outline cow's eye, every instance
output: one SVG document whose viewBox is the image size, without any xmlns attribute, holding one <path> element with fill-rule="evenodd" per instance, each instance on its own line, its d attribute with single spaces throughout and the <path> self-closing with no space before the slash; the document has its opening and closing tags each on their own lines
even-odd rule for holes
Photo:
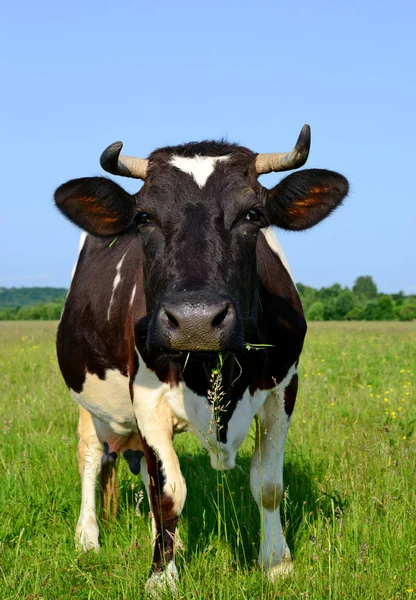
<svg viewBox="0 0 416 600">
<path fill-rule="evenodd" d="M 258 222 L 261 220 L 262 214 L 260 210 L 254 209 L 252 209 L 247 213 L 246 218 L 246 219 L 252 222 Z"/>
<path fill-rule="evenodd" d="M 149 214 L 145 212 L 140 212 L 142 213 L 139 213 L 135 216 L 134 221 L 136 225 L 146 225 L 151 224 L 151 222 Z"/>
</svg>

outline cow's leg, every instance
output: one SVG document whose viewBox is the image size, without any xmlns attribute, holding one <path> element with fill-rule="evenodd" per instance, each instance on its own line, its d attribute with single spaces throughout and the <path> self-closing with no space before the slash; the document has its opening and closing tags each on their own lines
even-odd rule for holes
<svg viewBox="0 0 416 600">
<path fill-rule="evenodd" d="M 296 366 L 293 366 L 279 386 L 269 394 L 259 412 L 257 419 L 256 446 L 251 467 L 250 477 L 251 491 L 259 508 L 262 526 L 259 556 L 259 560 L 271 580 L 280 575 L 286 575 L 292 571 L 291 555 L 283 534 L 280 517 L 280 504 L 283 494 L 283 467 L 284 447 L 297 392 L 297 379 Z"/>
<path fill-rule="evenodd" d="M 80 514 L 76 529 L 75 542 L 77 546 L 82 550 L 87 551 L 92 549 L 98 551 L 100 546 L 98 541 L 99 531 L 96 515 L 96 486 L 97 478 L 101 470 L 101 465 L 103 454 L 103 447 L 98 438 L 91 416 L 84 408 L 80 407 L 80 414 L 77 432 L 79 440 L 78 445 L 78 461 L 82 487 L 82 497 Z"/>
<path fill-rule="evenodd" d="M 147 472 L 147 490 L 152 510 L 152 524 L 154 543 L 154 550 L 151 570 L 146 587 L 147 591 L 157 595 L 159 590 L 166 587 L 174 592 L 177 572 L 174 560 L 174 551 L 177 522 L 182 511 L 186 495 L 186 485 L 180 470 L 179 462 L 172 445 L 171 438 L 159 434 L 158 446 L 150 446 L 143 436 L 143 444 L 145 452 L 146 466 L 142 473 L 145 478 Z"/>
<path fill-rule="evenodd" d="M 141 469 L 143 477 L 147 479 L 146 486 L 153 516 L 154 550 L 151 570 L 145 589 L 156 597 L 164 587 L 174 591 L 177 574 L 174 558 L 174 545 L 177 522 L 182 511 L 186 496 L 186 484 L 180 469 L 179 461 L 172 444 L 173 432 L 173 415 L 164 397 L 169 388 L 163 386 L 151 371 L 142 365 L 134 386 L 134 408 L 146 462 L 146 468 Z"/>
<path fill-rule="evenodd" d="M 101 505 L 103 510 L 102 517 L 106 520 L 115 519 L 117 515 L 118 503 L 118 486 L 116 460 L 115 457 L 105 453 L 102 457 L 102 464 L 100 476 L 100 491 Z"/>
<path fill-rule="evenodd" d="M 149 477 L 147 467 L 146 457 L 144 456 L 141 461 L 140 471 L 146 491 L 146 493 L 150 507 L 152 509 L 152 504 L 151 500 L 149 484 Z M 150 513 L 152 529 L 152 545 L 154 545 L 157 537 L 157 533 L 152 511 Z"/>
</svg>

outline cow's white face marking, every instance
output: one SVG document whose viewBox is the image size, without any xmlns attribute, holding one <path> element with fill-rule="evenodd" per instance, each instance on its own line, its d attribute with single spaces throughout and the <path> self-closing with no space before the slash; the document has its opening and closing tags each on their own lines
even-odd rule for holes
<svg viewBox="0 0 416 600">
<path fill-rule="evenodd" d="M 228 160 L 229 156 L 212 157 L 206 156 L 196 156 L 191 158 L 187 158 L 179 156 L 173 156 L 170 161 L 170 164 L 192 176 L 199 187 L 202 188 L 205 184 L 208 178 L 214 171 L 217 163 Z"/>
<path fill-rule="evenodd" d="M 263 235 L 264 235 L 269 246 L 274 253 L 278 255 L 283 265 L 287 271 L 295 286 L 294 278 L 287 260 L 277 236 L 278 228 L 272 225 L 262 229 Z"/>
<path fill-rule="evenodd" d="M 121 268 L 124 260 L 127 253 L 127 250 L 123 255 L 121 259 L 116 266 L 116 274 L 113 283 L 112 290 L 112 294 L 110 300 L 110 301 L 107 312 L 107 319 L 109 322 L 111 315 L 111 310 L 114 300 L 116 290 L 119 285 L 121 281 Z"/>
</svg>

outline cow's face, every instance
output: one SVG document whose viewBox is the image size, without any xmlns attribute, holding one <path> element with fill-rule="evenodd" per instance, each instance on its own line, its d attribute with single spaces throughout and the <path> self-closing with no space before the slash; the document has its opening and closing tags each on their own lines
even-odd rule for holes
<svg viewBox="0 0 416 600">
<path fill-rule="evenodd" d="M 131 196 L 112 181 L 101 178 L 88 178 L 71 181 L 58 188 L 55 197 L 58 207 L 73 221 L 92 234 L 112 236 L 128 231 L 135 231 L 142 245 L 144 261 L 145 291 L 149 322 L 147 343 L 149 348 L 157 348 L 169 352 L 239 350 L 253 325 L 252 318 L 257 286 L 256 244 L 260 229 L 272 224 L 288 229 L 306 229 L 323 219 L 341 202 L 348 190 L 347 180 L 337 173 L 320 170 L 299 171 L 285 178 L 273 190 L 267 190 L 258 183 L 258 156 L 244 148 L 221 143 L 205 143 L 158 150 L 151 155 L 146 166 L 145 182 L 138 194 Z"/>
<path fill-rule="evenodd" d="M 152 155 L 147 181 L 136 198 L 135 226 L 143 247 L 146 302 L 150 320 L 148 345 L 176 350 L 215 350 L 240 348 L 250 323 L 251 308 L 256 282 L 256 241 L 261 227 L 266 225 L 263 191 L 256 179 L 253 167 L 255 155 L 247 151 L 225 146 L 210 147 L 204 150 L 207 155 L 180 156 L 180 148 L 168 152 L 160 151 Z M 223 153 L 215 157 L 215 148 Z"/>
</svg>

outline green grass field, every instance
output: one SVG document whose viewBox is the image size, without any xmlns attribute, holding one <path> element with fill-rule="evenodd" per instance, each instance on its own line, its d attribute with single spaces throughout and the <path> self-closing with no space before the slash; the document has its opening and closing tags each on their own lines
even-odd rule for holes
<svg viewBox="0 0 416 600">
<path fill-rule="evenodd" d="M 283 513 L 287 538 L 294 559 L 295 575 L 271 586 L 256 565 L 259 534 L 259 515 L 250 495 L 248 474 L 254 439 L 251 432 L 239 454 L 238 465 L 232 472 L 218 473 L 210 469 L 208 456 L 191 434 L 177 436 L 175 443 L 188 487 L 188 497 L 180 523 L 183 546 L 177 556 L 180 579 L 177 598 L 192 599 L 345 599 L 416 599 L 416 405 L 415 401 L 416 323 L 388 323 L 315 323 L 310 326 L 301 362 L 299 395 L 286 449 Z M 149 507 L 146 499 L 139 503 L 142 480 L 131 475 L 124 463 L 120 465 L 120 509 L 117 521 L 101 528 L 102 551 L 98 554 L 78 555 L 72 545 L 81 497 L 76 458 L 76 435 L 77 407 L 68 394 L 57 367 L 54 348 L 55 323 L 37 322 L 0 323 L 1 404 L 0 420 L 0 599 L 77 599 L 136 600 L 144 597 L 144 587 L 151 561 Z"/>
</svg>

